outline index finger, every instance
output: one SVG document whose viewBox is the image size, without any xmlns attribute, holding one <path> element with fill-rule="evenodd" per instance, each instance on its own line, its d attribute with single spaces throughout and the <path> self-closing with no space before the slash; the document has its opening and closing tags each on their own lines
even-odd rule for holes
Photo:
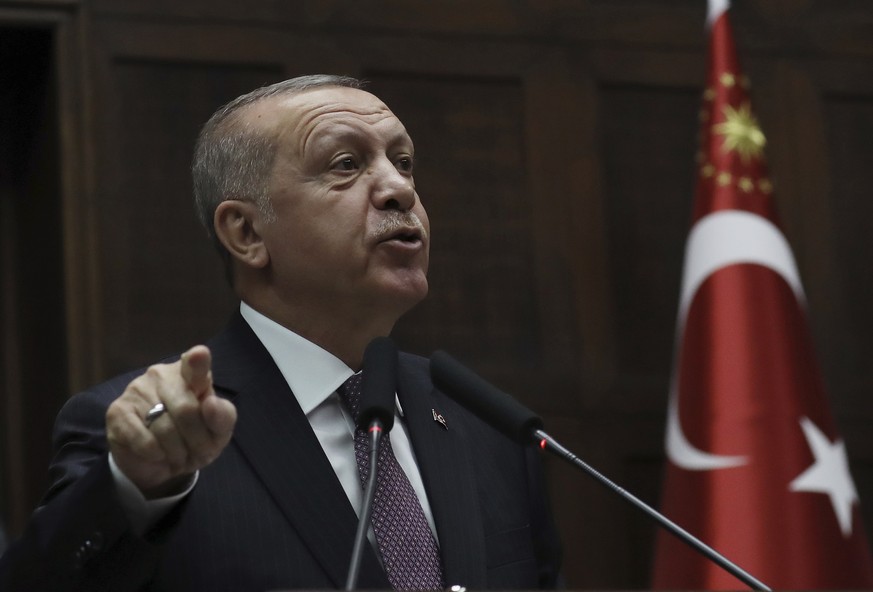
<svg viewBox="0 0 873 592">
<path fill-rule="evenodd" d="M 206 346 L 198 345 L 193 347 L 181 355 L 181 367 L 180 372 L 183 379 L 190 390 L 200 399 L 209 393 L 212 385 L 211 376 L 211 352 Z"/>
</svg>

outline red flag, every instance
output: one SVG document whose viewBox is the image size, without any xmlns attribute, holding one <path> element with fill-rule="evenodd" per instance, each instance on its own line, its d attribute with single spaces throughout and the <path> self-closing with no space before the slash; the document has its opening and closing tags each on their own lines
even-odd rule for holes
<svg viewBox="0 0 873 592">
<path fill-rule="evenodd" d="M 688 240 L 677 324 L 677 338 L 667 431 L 667 464 L 662 509 L 671 518 L 769 586 L 782 589 L 873 588 L 873 564 L 863 529 L 855 486 L 849 472 L 845 449 L 830 412 L 805 317 L 805 299 L 793 256 L 779 226 L 764 157 L 765 140 L 751 108 L 746 77 L 740 72 L 725 2 L 710 2 L 710 63 L 701 116 L 701 150 L 692 225 Z M 659 533 L 654 567 L 653 588 L 735 589 L 744 587 L 741 582 L 666 533 Z"/>
</svg>

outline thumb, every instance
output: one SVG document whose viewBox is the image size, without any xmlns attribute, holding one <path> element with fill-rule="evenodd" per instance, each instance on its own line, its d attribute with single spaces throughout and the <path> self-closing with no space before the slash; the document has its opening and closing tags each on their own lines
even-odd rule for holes
<svg viewBox="0 0 873 592">
<path fill-rule="evenodd" d="M 197 345 L 182 354 L 180 372 L 183 379 L 190 390 L 200 399 L 207 395 L 211 390 L 212 385 L 211 368 L 211 351 L 205 346 L 201 345 Z"/>
</svg>

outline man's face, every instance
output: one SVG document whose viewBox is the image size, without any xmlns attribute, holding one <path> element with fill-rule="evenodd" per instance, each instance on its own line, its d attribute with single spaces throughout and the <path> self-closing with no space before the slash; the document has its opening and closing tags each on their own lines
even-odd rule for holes
<svg viewBox="0 0 873 592">
<path fill-rule="evenodd" d="M 281 298 L 293 306 L 340 307 L 368 310 L 404 312 L 426 296 L 429 247 L 429 220 L 415 190 L 413 175 L 414 146 L 402 123 L 378 98 L 364 91 L 341 87 L 323 87 L 287 97 L 269 99 L 253 106 L 249 117 L 273 128 L 277 136 L 277 153 L 269 188 L 275 218 L 258 228 L 270 254 L 270 277 Z"/>
</svg>

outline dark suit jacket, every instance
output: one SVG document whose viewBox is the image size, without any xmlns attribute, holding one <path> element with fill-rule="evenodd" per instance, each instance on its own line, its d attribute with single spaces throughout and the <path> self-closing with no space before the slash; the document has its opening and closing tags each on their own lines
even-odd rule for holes
<svg viewBox="0 0 873 592">
<path fill-rule="evenodd" d="M 234 401 L 239 417 L 231 443 L 214 463 L 202 471 L 198 483 L 188 498 L 142 538 L 134 535 L 118 502 L 108 467 L 104 426 L 104 411 L 137 373 L 126 374 L 72 398 L 58 417 L 55 432 L 56 456 L 50 468 L 51 488 L 22 538 L 0 561 L 0 590 L 42 590 L 57 592 L 64 590 L 253 591 L 299 588 L 334 589 L 344 585 L 358 519 L 294 396 L 264 347 L 238 314 L 226 330 L 208 344 L 213 353 L 213 375 L 216 391 Z M 402 353 L 399 368 L 399 395 L 436 524 L 447 584 L 496 589 L 554 587 L 558 580 L 559 546 L 544 492 L 540 466 L 534 450 L 524 450 L 468 413 L 431 385 L 427 360 Z M 367 545 L 359 580 L 360 588 L 391 588 L 372 548 Z M 445 416 L 447 429 L 433 420 L 433 409 Z"/>
</svg>

